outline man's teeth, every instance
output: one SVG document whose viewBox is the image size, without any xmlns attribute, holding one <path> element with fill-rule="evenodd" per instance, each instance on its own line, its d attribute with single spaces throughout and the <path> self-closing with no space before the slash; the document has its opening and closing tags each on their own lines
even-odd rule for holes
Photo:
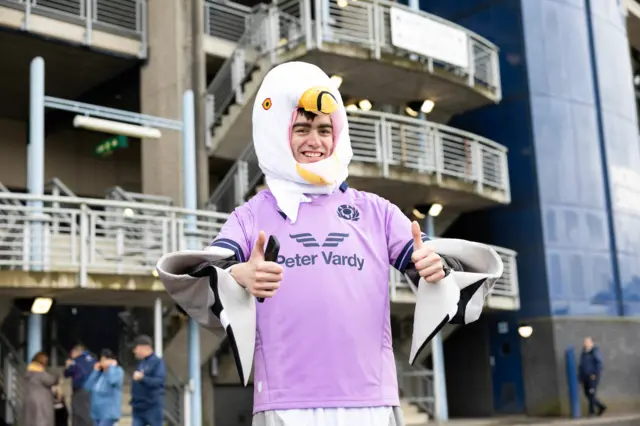
<svg viewBox="0 0 640 426">
<path fill-rule="evenodd" d="M 304 155 L 308 157 L 319 157 L 323 155 L 322 153 L 312 152 L 305 152 Z"/>
</svg>

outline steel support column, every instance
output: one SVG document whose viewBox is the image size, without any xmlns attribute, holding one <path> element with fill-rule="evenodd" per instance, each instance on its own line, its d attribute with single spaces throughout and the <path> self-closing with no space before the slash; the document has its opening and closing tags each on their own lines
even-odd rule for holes
<svg viewBox="0 0 640 426">
<path fill-rule="evenodd" d="M 448 407 L 446 381 L 443 346 L 443 342 L 441 332 L 438 332 L 431 341 L 432 349 L 432 355 L 434 378 L 435 417 L 437 421 L 448 421 Z M 436 236 L 435 234 L 434 217 L 428 214 L 426 216 L 426 235 L 431 238 Z"/>
</svg>

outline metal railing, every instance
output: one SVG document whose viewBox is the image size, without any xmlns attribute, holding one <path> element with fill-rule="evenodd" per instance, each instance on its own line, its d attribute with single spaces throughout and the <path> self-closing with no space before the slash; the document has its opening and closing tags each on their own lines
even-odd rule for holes
<svg viewBox="0 0 640 426">
<path fill-rule="evenodd" d="M 29 31 L 29 23 L 31 15 L 45 16 L 60 20 L 83 25 L 85 29 L 85 43 L 91 46 L 92 34 L 94 30 L 105 31 L 132 38 L 139 39 L 142 43 L 139 57 L 146 57 L 147 25 L 147 0 L 0 0 L 0 6 L 5 6 L 25 11 L 25 18 L 22 26 L 23 30 Z"/>
<path fill-rule="evenodd" d="M 22 404 L 22 379 L 21 375 L 25 370 L 25 365 L 16 349 L 11 345 L 6 337 L 0 333 L 0 391 L 4 392 L 5 405 L 5 418 L 3 419 L 6 424 L 14 424 L 20 408 Z"/>
<path fill-rule="evenodd" d="M 458 178 L 462 181 L 474 183 L 476 192 L 482 194 L 486 188 L 503 191 L 506 200 L 510 200 L 510 190 L 506 147 L 480 136 L 448 126 L 393 114 L 378 112 L 348 111 L 350 137 L 354 155 L 352 161 L 376 164 L 380 166 L 383 176 L 388 177 L 390 168 L 401 167 L 434 175 L 438 184 L 446 176 Z M 262 176 L 252 143 L 250 143 L 212 194 L 209 203 L 209 208 L 218 211 L 229 212 L 246 201 Z"/>
<path fill-rule="evenodd" d="M 81 286 L 85 284 L 89 273 L 110 273 L 130 275 L 148 275 L 152 272 L 158 259 L 165 253 L 187 248 L 187 239 L 192 238 L 197 246 L 204 247 L 210 245 L 229 215 L 208 211 L 194 211 L 160 205 L 71 197 L 35 196 L 24 194 L 0 193 L 0 269 L 43 270 L 78 272 Z M 195 218 L 196 227 L 192 233 L 188 231 L 187 222 L 189 218 Z M 42 253 L 42 260 L 32 258 L 32 252 Z M 39 210 L 32 204 L 40 200 L 44 206 Z M 42 238 L 35 238 L 34 230 L 42 230 Z M 37 211 L 42 213 L 35 217 Z"/>
<path fill-rule="evenodd" d="M 433 418 L 435 406 L 434 385 L 434 375 L 433 371 L 418 365 L 412 365 L 407 362 L 409 357 L 396 351 L 396 366 L 398 381 L 398 385 L 402 399 L 411 404 L 415 404 Z"/>
<path fill-rule="evenodd" d="M 231 212 L 238 206 L 244 203 L 250 195 L 253 190 L 263 177 L 262 171 L 259 167 L 253 144 L 249 143 L 243 152 L 230 169 L 211 195 L 207 203 L 207 208 L 214 211 L 225 212 Z"/>
<path fill-rule="evenodd" d="M 245 21 L 253 11 L 252 7 L 245 6 L 231 1 L 217 0 L 206 0 L 204 4 L 205 10 L 204 17 L 205 21 L 204 26 L 205 30 L 205 34 L 235 42 L 241 38 L 245 31 L 246 26 Z"/>
<path fill-rule="evenodd" d="M 491 295 L 515 298 L 519 297 L 519 289 L 517 271 L 517 264 L 516 260 L 517 254 L 515 251 L 506 248 L 490 245 L 498 254 L 502 260 L 504 267 L 502 276 L 495 282 L 492 290 Z M 411 291 L 415 288 L 409 284 L 405 275 L 392 268 L 390 274 L 390 298 L 392 301 L 397 299 L 397 295 L 399 291 Z"/>
<path fill-rule="evenodd" d="M 214 123 L 218 120 L 224 111 L 233 103 L 244 104 L 243 86 L 261 59 L 265 59 L 270 67 L 279 63 L 279 53 L 304 44 L 307 50 L 316 49 L 326 43 L 345 44 L 367 49 L 375 59 L 380 59 L 384 53 L 398 56 L 422 63 L 430 73 L 442 69 L 452 78 L 471 87 L 479 86 L 493 95 L 495 101 L 501 100 L 501 87 L 498 56 L 498 49 L 493 43 L 458 25 L 431 14 L 414 10 L 402 5 L 382 0 L 316 0 L 312 4 L 311 0 L 280 0 L 275 5 L 256 7 L 246 16 L 246 9 L 234 9 L 234 14 L 244 16 L 244 32 L 238 36 L 240 26 L 231 33 L 220 24 L 219 31 L 238 41 L 235 51 L 218 72 L 209 86 L 208 92 L 214 95 Z M 396 47 L 392 41 L 392 21 L 390 17 L 393 8 L 460 31 L 465 35 L 467 46 L 466 66 L 457 65 Z M 226 3 L 224 13 L 220 10 L 220 20 L 229 16 L 233 7 Z M 213 3 L 209 3 L 206 12 L 210 15 L 215 13 Z M 209 24 L 208 33 L 217 31 Z M 239 16 L 234 22 L 241 22 Z"/>
</svg>

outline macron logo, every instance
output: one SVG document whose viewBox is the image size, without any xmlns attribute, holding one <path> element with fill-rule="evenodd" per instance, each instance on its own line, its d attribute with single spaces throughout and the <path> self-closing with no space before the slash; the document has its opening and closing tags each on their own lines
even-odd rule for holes
<svg viewBox="0 0 640 426">
<path fill-rule="evenodd" d="M 361 271 L 364 266 L 364 259 L 356 254 L 347 255 L 336 253 L 332 250 L 328 251 L 322 249 L 319 254 L 300 254 L 290 257 L 279 255 L 277 261 L 284 266 L 290 268 L 320 264 L 351 267 Z M 333 232 L 328 234 L 322 244 L 310 233 L 302 233 L 289 236 L 303 246 L 308 248 L 312 247 L 337 248 L 350 234 Z"/>
<path fill-rule="evenodd" d="M 302 233 L 300 234 L 290 235 L 290 237 L 300 243 L 305 247 L 320 247 L 320 245 L 315 238 L 311 233 Z M 321 247 L 336 247 L 347 238 L 350 234 L 342 233 L 329 233 L 327 237 Z"/>
</svg>

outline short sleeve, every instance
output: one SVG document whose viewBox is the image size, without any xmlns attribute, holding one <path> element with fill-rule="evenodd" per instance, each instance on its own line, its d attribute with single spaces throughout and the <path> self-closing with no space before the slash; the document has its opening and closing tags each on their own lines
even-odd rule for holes
<svg viewBox="0 0 640 426">
<path fill-rule="evenodd" d="M 253 216 L 247 204 L 238 208 L 232 213 L 220 232 L 214 240 L 211 246 L 228 249 L 233 251 L 238 262 L 246 262 L 250 255 L 251 251 L 253 238 L 252 234 L 253 224 Z"/>
<path fill-rule="evenodd" d="M 411 221 L 397 206 L 387 201 L 386 216 L 386 231 L 389 262 L 394 268 L 403 273 L 404 273 L 411 259 L 413 251 L 413 239 L 411 231 Z M 423 232 L 422 237 L 423 241 L 427 241 L 427 237 Z"/>
</svg>

